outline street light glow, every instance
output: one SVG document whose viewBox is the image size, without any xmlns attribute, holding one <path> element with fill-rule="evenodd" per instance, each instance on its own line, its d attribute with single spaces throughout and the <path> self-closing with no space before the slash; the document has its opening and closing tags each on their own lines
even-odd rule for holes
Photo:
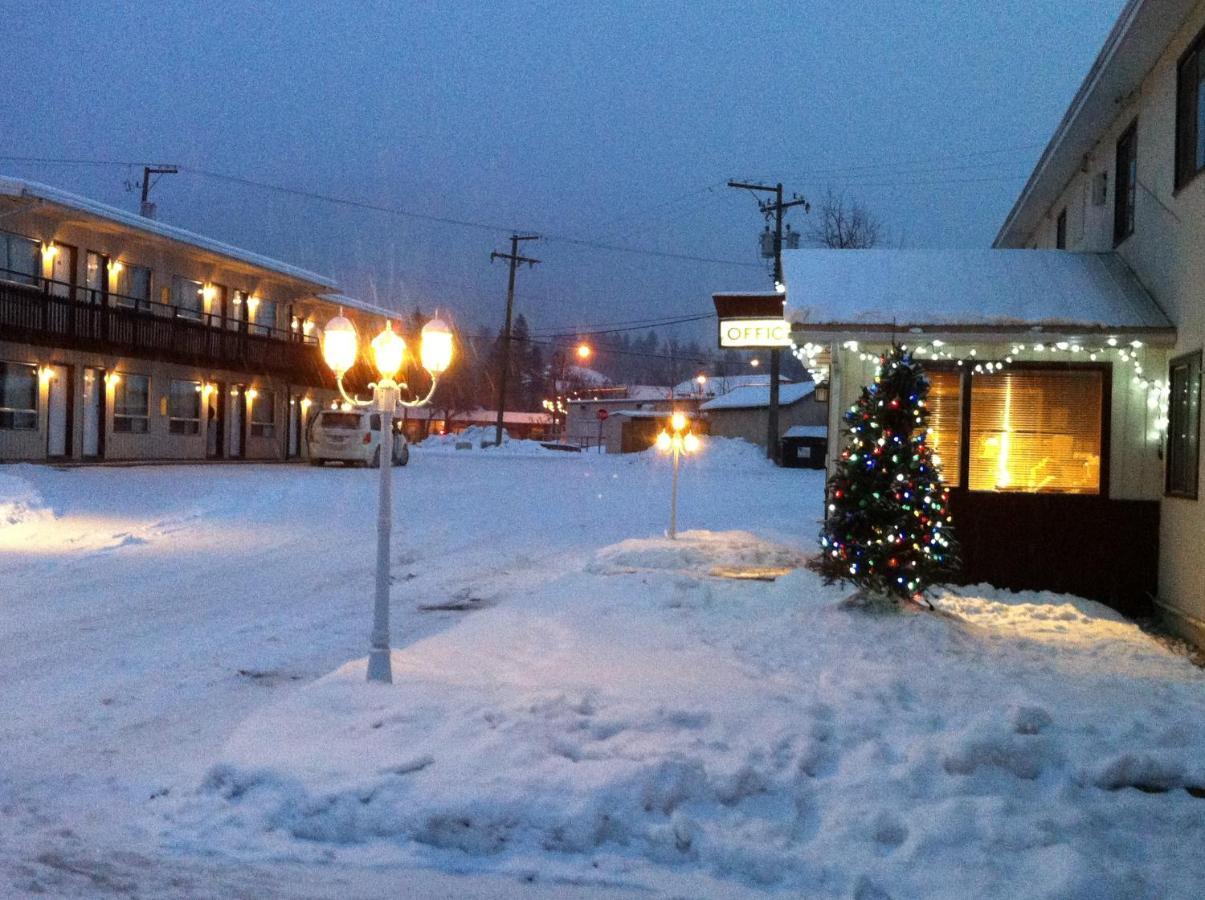
<svg viewBox="0 0 1205 900">
<path fill-rule="evenodd" d="M 326 363 L 338 375 L 342 375 L 354 365 L 358 354 L 358 339 L 354 325 L 350 320 L 340 315 L 329 321 L 323 336 L 323 352 Z"/>
<path fill-rule="evenodd" d="M 378 372 L 383 379 L 393 380 L 401 368 L 404 359 L 406 347 L 404 340 L 393 331 L 391 322 L 387 321 L 385 327 L 374 339 L 371 344 L 375 363 Z"/>
<path fill-rule="evenodd" d="M 583 362 L 588 360 L 592 355 L 592 348 L 587 344 L 583 342 L 578 345 L 576 352 L 577 357 Z"/>
<path fill-rule="evenodd" d="M 453 356 L 453 335 L 448 325 L 439 318 L 433 318 L 423 327 L 420 346 L 420 354 L 422 367 L 435 376 L 440 375 L 450 367 Z"/>
</svg>

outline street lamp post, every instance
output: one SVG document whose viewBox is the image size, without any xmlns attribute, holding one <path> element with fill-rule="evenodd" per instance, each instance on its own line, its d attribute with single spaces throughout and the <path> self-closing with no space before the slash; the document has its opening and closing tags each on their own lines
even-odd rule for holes
<svg viewBox="0 0 1205 900">
<path fill-rule="evenodd" d="M 700 442 L 697 436 L 689 430 L 689 423 L 686 416 L 680 412 L 674 412 L 670 420 L 670 430 L 662 430 L 657 437 L 656 446 L 660 452 L 672 454 L 673 464 L 670 522 L 667 534 L 670 539 L 676 539 L 676 520 L 680 455 L 696 453 L 700 447 Z"/>
<path fill-rule="evenodd" d="M 344 375 L 358 359 L 358 337 L 352 322 L 340 315 L 328 322 L 323 338 L 323 353 L 328 366 L 335 372 L 340 393 L 346 402 L 356 407 L 370 409 L 380 415 L 378 518 L 374 614 L 367 674 L 368 681 L 387 683 L 392 682 L 389 627 L 390 597 L 389 554 L 392 520 L 392 493 L 393 419 L 398 408 L 415 408 L 429 404 L 440 376 L 451 364 L 453 353 L 452 333 L 446 324 L 437 318 L 429 321 L 422 330 L 418 363 L 431 375 L 431 387 L 423 398 L 407 401 L 401 399 L 401 392 L 409 386 L 395 379 L 405 359 L 406 349 L 405 341 L 393 331 L 390 322 L 371 342 L 374 360 L 380 379 L 368 387 L 374 392 L 371 400 L 361 400 L 350 395 L 343 385 Z"/>
</svg>

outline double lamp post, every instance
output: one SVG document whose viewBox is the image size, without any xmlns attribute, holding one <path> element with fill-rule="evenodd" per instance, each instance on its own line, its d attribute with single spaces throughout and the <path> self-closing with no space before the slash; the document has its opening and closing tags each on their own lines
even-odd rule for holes
<svg viewBox="0 0 1205 900">
<path fill-rule="evenodd" d="M 387 683 L 392 682 L 389 625 L 390 588 L 389 555 L 392 520 L 392 495 L 393 419 L 399 409 L 421 407 L 429 404 L 440 377 L 450 366 L 453 355 L 453 334 L 441 319 L 432 319 L 422 329 L 418 361 L 431 378 L 430 387 L 425 396 L 411 400 L 402 400 L 402 390 L 410 390 L 407 384 L 396 380 L 405 360 L 407 349 L 404 339 L 394 332 L 390 322 L 371 342 L 374 363 L 379 373 L 378 381 L 369 385 L 373 397 L 365 401 L 351 396 L 343 385 L 344 374 L 355 365 L 359 355 L 359 340 L 353 323 L 341 314 L 327 324 L 323 338 L 323 353 L 326 363 L 335 373 L 339 390 L 345 402 L 355 407 L 371 410 L 380 415 L 380 469 L 374 614 L 367 674 L 368 681 Z"/>
</svg>

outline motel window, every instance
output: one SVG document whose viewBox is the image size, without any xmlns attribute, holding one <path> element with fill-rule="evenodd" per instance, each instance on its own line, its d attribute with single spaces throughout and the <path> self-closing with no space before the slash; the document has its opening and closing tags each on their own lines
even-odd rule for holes
<svg viewBox="0 0 1205 900">
<path fill-rule="evenodd" d="M 200 432 L 201 404 L 201 383 L 192 381 L 172 380 L 170 386 L 169 409 L 169 430 L 171 434 L 186 435 L 194 435 Z"/>
<path fill-rule="evenodd" d="M 120 433 L 146 433 L 149 428 L 149 418 L 150 396 L 148 376 L 134 374 L 118 373 L 117 380 L 113 390 L 114 396 L 114 408 L 113 431 Z"/>
<path fill-rule="evenodd" d="M 122 263 L 118 261 L 111 264 L 110 275 L 110 289 L 116 305 L 127 308 L 149 309 L 151 293 L 151 272 L 149 268 Z"/>
<path fill-rule="evenodd" d="M 5 280 L 32 285 L 36 284 L 41 273 L 41 249 L 39 243 L 19 235 L 0 232 L 0 270 L 0 276 Z"/>
<path fill-rule="evenodd" d="M 276 302 L 259 298 L 252 298 L 249 310 L 251 325 L 249 329 L 251 333 L 269 335 L 276 327 Z"/>
<path fill-rule="evenodd" d="M 180 276 L 173 276 L 172 283 L 172 304 L 175 308 L 175 314 L 180 317 L 200 320 L 203 315 L 203 285 L 199 282 L 184 278 Z"/>
<path fill-rule="evenodd" d="M 1067 243 L 1067 210 L 1064 208 L 1060 213 L 1056 222 L 1056 248 L 1061 250 L 1066 249 Z"/>
<path fill-rule="evenodd" d="M 1093 494 L 1101 493 L 1101 477 L 1104 370 L 1043 369 L 1014 369 L 995 374 L 971 376 L 968 488 L 978 491 L 1045 492 Z"/>
<path fill-rule="evenodd" d="M 1137 185 L 1137 122 L 1129 126 L 1119 139 L 1116 148 L 1116 170 L 1114 200 L 1114 246 L 1118 245 L 1133 233 L 1135 224 L 1136 193 Z"/>
<path fill-rule="evenodd" d="M 943 482 L 951 487 L 959 487 L 961 482 L 962 410 L 962 373 L 935 371 L 927 373 L 930 381 L 930 391 L 926 402 L 929 411 L 928 432 L 928 444 L 932 447 L 935 459 L 941 468 Z"/>
<path fill-rule="evenodd" d="M 1168 444 L 1166 470 L 1166 490 L 1169 495 L 1196 499 L 1198 494 L 1200 427 L 1200 402 L 1202 354 L 1198 352 L 1175 359 L 1170 365 L 1169 380 Z"/>
<path fill-rule="evenodd" d="M 1201 33 L 1181 60 L 1177 72 L 1176 145 L 1176 170 L 1175 185 L 1178 190 L 1194 178 L 1205 166 L 1205 32 Z"/>
<path fill-rule="evenodd" d="M 254 396 L 251 406 L 251 435 L 257 437 L 270 438 L 275 436 L 275 409 L 274 394 L 269 391 L 260 391 Z"/>
<path fill-rule="evenodd" d="M 37 430 L 38 379 L 36 366 L 25 364 L 0 362 L 0 429 L 9 430 Z"/>
</svg>

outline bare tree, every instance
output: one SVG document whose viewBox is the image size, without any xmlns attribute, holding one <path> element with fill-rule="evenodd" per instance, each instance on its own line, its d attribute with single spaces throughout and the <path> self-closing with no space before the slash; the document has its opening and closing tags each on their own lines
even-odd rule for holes
<svg viewBox="0 0 1205 900">
<path fill-rule="evenodd" d="M 807 240 L 811 245 L 836 249 L 867 249 L 876 246 L 879 242 L 883 228 L 881 220 L 862 203 L 856 200 L 847 200 L 844 193 L 838 193 L 829 188 L 819 204 L 818 215 L 813 216 L 805 234 Z"/>
</svg>

